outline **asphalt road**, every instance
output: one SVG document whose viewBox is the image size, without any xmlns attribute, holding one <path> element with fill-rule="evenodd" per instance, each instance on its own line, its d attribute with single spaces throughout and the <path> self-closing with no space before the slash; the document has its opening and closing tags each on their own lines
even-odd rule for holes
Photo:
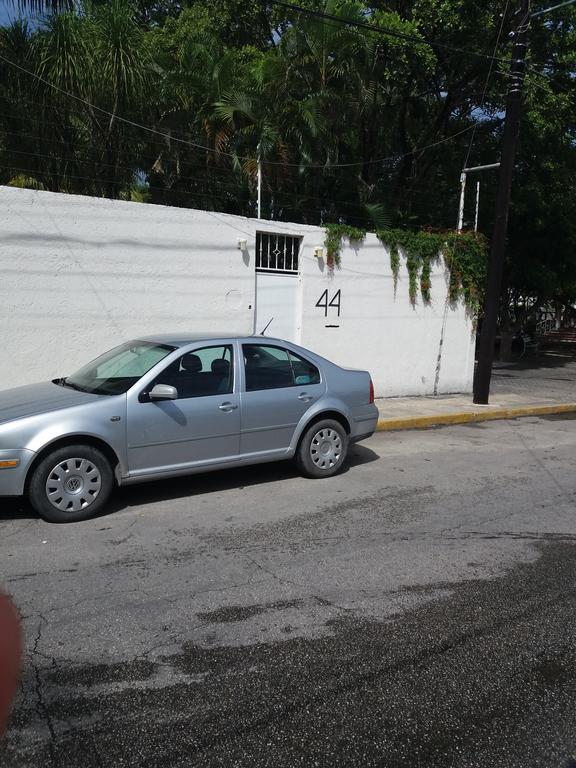
<svg viewBox="0 0 576 768">
<path fill-rule="evenodd" d="M 122 490 L 117 494 L 113 513 L 78 525 L 50 526 L 13 503 L 3 502 L 0 514 L 0 582 L 13 596 L 25 620 L 26 658 L 21 689 L 0 756 L 0 766 L 83 768 L 117 766 L 333 767 L 568 768 L 576 756 L 576 420 L 552 417 L 380 435 L 355 449 L 349 471 L 329 481 L 299 479 L 289 465 L 276 465 Z"/>
</svg>

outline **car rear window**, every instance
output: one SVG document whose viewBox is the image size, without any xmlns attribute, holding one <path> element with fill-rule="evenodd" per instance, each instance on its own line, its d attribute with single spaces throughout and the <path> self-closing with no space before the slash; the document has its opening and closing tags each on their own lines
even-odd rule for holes
<svg viewBox="0 0 576 768">
<path fill-rule="evenodd" d="M 320 382 L 320 372 L 313 364 L 289 350 L 284 348 L 270 345 L 262 345 L 248 344 L 243 346 L 245 369 L 246 390 L 251 391 L 298 386 L 312 385 Z"/>
</svg>

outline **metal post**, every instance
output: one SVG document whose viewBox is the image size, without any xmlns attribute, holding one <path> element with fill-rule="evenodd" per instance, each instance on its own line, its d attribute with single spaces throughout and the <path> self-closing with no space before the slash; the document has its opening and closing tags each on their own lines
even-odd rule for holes
<svg viewBox="0 0 576 768">
<path fill-rule="evenodd" d="M 473 167 L 468 167 L 463 169 L 460 179 L 461 185 L 461 192 L 459 208 L 458 222 L 457 229 L 459 233 L 463 230 L 465 202 L 465 192 L 468 174 L 478 172 L 500 168 L 500 162 L 491 164 Z M 477 228 L 477 218 L 476 216 L 476 230 Z"/>
<path fill-rule="evenodd" d="M 510 74 L 510 83 L 507 101 L 499 183 L 496 206 L 496 215 L 491 247 L 489 266 L 477 368 L 474 383 L 474 404 L 487 404 L 489 399 L 495 339 L 499 309 L 505 250 L 516 150 L 520 128 L 522 108 L 522 94 L 526 65 L 530 16 L 530 0 L 521 0 L 518 15 L 519 21 L 515 35 Z"/>
<path fill-rule="evenodd" d="M 479 231 L 478 230 L 479 216 L 480 191 L 480 183 L 478 180 L 477 185 L 476 205 L 475 222 L 475 232 Z"/>
<path fill-rule="evenodd" d="M 261 217 L 261 202 L 262 180 L 262 167 L 260 158 L 260 154 L 258 157 L 257 180 L 257 218 L 260 219 Z"/>
<path fill-rule="evenodd" d="M 501 162 L 491 164 L 473 167 L 468 167 L 463 169 L 463 173 L 469 173 L 483 171 L 488 170 L 497 169 L 501 167 Z"/>
<path fill-rule="evenodd" d="M 467 173 L 463 171 L 460 178 L 461 188 L 461 192 L 460 199 L 458 220 L 457 231 L 461 232 L 463 228 L 464 215 L 465 199 L 465 194 L 467 177 Z"/>
</svg>

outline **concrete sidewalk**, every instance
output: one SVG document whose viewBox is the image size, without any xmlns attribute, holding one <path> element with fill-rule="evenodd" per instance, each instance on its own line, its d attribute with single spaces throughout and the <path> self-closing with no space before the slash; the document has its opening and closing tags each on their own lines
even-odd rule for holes
<svg viewBox="0 0 576 768">
<path fill-rule="evenodd" d="M 390 430 L 423 428 L 446 424 L 455 424 L 553 414 L 576 413 L 576 358 L 574 354 L 543 353 L 536 359 L 507 364 L 496 363 L 493 374 L 490 404 L 486 406 L 473 405 L 472 395 L 452 395 L 433 397 L 386 398 L 375 401 L 381 413 L 377 430 Z"/>
<path fill-rule="evenodd" d="M 507 395 L 496 397 L 486 407 L 472 404 L 472 396 L 452 395 L 454 396 L 380 399 L 376 401 L 380 414 L 378 425 L 378 431 L 423 428 L 440 425 L 458 424 L 532 416 L 566 413 L 576 413 L 576 402 L 562 403 L 544 402 L 534 402 L 522 395 Z"/>
</svg>

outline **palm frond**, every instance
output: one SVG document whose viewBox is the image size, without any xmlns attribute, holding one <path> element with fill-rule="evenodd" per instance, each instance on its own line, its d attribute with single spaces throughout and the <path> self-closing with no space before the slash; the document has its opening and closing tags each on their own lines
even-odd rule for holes
<svg viewBox="0 0 576 768">
<path fill-rule="evenodd" d="M 10 4 L 22 13 L 31 12 L 40 14 L 65 12 L 73 9 L 75 5 L 74 0 L 9 0 Z"/>
<path fill-rule="evenodd" d="M 374 230 L 383 230 L 390 229 L 392 222 L 392 218 L 389 212 L 387 212 L 382 204 L 378 203 L 365 203 L 364 208 Z"/>
</svg>

